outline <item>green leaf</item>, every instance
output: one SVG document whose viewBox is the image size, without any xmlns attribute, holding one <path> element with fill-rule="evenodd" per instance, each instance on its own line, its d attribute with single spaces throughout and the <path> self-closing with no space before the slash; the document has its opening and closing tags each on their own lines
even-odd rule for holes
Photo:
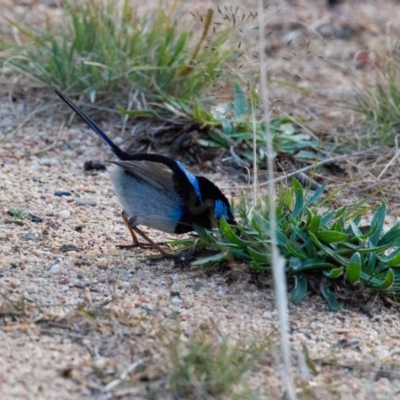
<svg viewBox="0 0 400 400">
<path fill-rule="evenodd" d="M 288 122 L 286 123 L 282 123 L 279 128 L 279 129 L 283 134 L 287 135 L 291 135 L 295 134 L 296 131 L 294 126 L 292 122 Z M 306 134 L 306 137 L 309 138 L 309 135 Z M 301 134 L 297 135 L 300 136 L 300 135 Z"/>
<path fill-rule="evenodd" d="M 339 231 L 321 230 L 320 230 L 317 235 L 318 239 L 325 243 L 338 243 L 346 241 L 349 237 L 349 235 Z"/>
<path fill-rule="evenodd" d="M 307 279 L 304 274 L 294 275 L 295 281 L 295 286 L 293 291 L 290 296 L 290 300 L 293 304 L 298 305 L 302 302 L 305 297 L 307 293 Z"/>
<path fill-rule="evenodd" d="M 315 259 L 309 259 L 303 262 L 302 262 L 301 266 L 298 267 L 296 271 L 299 272 L 299 271 L 316 270 L 323 270 L 334 269 L 335 265 L 331 263 Z"/>
<path fill-rule="evenodd" d="M 364 248 L 358 247 L 358 252 L 361 254 L 372 254 L 382 252 L 386 250 L 387 250 L 388 246 L 386 245 L 387 246 L 383 246 L 371 248 Z M 343 245 L 351 245 L 350 243 L 346 243 Z"/>
<path fill-rule="evenodd" d="M 303 261 L 307 259 L 308 257 L 304 252 L 304 251 L 296 246 L 298 248 L 294 248 L 290 242 L 288 240 L 285 247 L 288 252 L 293 256 L 298 258 Z"/>
<path fill-rule="evenodd" d="M 221 146 L 219 147 L 228 148 L 229 148 L 230 145 L 229 140 L 225 134 L 221 133 L 216 130 L 208 130 L 208 134 L 211 138 L 213 140 Z"/>
<path fill-rule="evenodd" d="M 371 205 L 367 205 L 363 207 L 361 207 L 368 199 L 368 197 L 364 197 L 364 198 L 354 205 L 348 208 L 347 212 L 346 213 L 346 221 L 353 220 L 358 220 L 358 218 L 364 216 L 370 211 L 376 208 L 378 204 L 382 204 L 380 203 L 376 203 Z"/>
<path fill-rule="evenodd" d="M 327 284 L 323 282 L 321 282 L 320 289 L 323 296 L 327 302 L 329 307 L 331 311 L 338 311 L 342 308 L 340 304 L 337 300 L 333 292 L 332 292 Z"/>
<path fill-rule="evenodd" d="M 319 230 L 321 221 L 321 217 L 318 215 L 314 215 L 311 220 L 310 229 L 309 227 L 310 233 L 316 234 Z"/>
<path fill-rule="evenodd" d="M 370 244 L 374 245 L 370 247 L 375 247 L 378 243 L 381 236 L 385 220 L 387 209 L 386 203 L 382 202 L 380 206 L 378 208 L 371 222 L 371 229 L 374 229 L 376 226 L 376 231 L 374 235 L 369 239 Z"/>
<path fill-rule="evenodd" d="M 212 148 L 219 148 L 220 146 L 219 144 L 213 141 L 204 139 L 197 139 L 197 142 L 200 146 Z"/>
<path fill-rule="evenodd" d="M 301 215 L 303 209 L 304 203 L 303 189 L 302 189 L 301 185 L 297 179 L 293 178 L 292 181 L 293 188 L 295 193 L 295 204 L 292 212 L 292 216 L 297 217 Z"/>
<path fill-rule="evenodd" d="M 336 210 L 334 217 L 335 218 L 340 218 L 345 212 L 347 208 L 346 206 L 342 207 L 340 209 Z"/>
<path fill-rule="evenodd" d="M 246 96 L 243 90 L 239 84 L 235 83 L 234 88 L 234 103 L 235 111 L 237 116 L 242 116 L 247 114 L 248 112 L 248 105 Z"/>
<path fill-rule="evenodd" d="M 374 283 L 372 286 L 377 289 L 380 290 L 388 290 L 393 284 L 395 279 L 395 275 L 392 269 L 390 268 L 389 268 L 385 277 L 385 279 L 378 283 Z"/>
<path fill-rule="evenodd" d="M 253 211 L 252 216 L 252 224 L 255 230 L 256 229 L 262 235 L 267 237 L 268 238 L 269 237 L 270 227 L 270 222 L 265 218 L 259 212 L 255 211 Z M 277 233 L 277 241 L 279 246 L 285 246 L 287 243 L 289 239 L 278 229 L 276 233 Z"/>
<path fill-rule="evenodd" d="M 271 271 L 272 269 L 271 267 L 263 266 L 262 266 L 255 261 L 254 260 L 250 262 L 250 266 L 255 270 L 262 271 Z"/>
<path fill-rule="evenodd" d="M 334 268 L 329 271 L 323 271 L 324 275 L 329 278 L 331 279 L 335 279 L 342 275 L 344 267 L 340 267 L 338 268 Z"/>
<path fill-rule="evenodd" d="M 321 206 L 331 201 L 336 195 L 342 191 L 342 189 L 347 185 L 342 185 L 334 190 L 329 192 L 319 204 L 319 206 Z"/>
<path fill-rule="evenodd" d="M 301 150 L 296 152 L 296 158 L 302 160 L 315 160 L 319 159 L 319 158 L 315 151 Z M 309 147 L 310 145 L 310 143 L 308 142 L 303 145 Z"/>
<path fill-rule="evenodd" d="M 308 230 L 310 225 L 311 225 L 312 217 L 313 215 L 311 210 L 307 207 L 308 208 L 305 208 L 306 219 L 303 226 L 303 230 L 306 231 Z"/>
<path fill-rule="evenodd" d="M 231 243 L 236 245 L 240 247 L 246 247 L 246 246 L 251 244 L 251 242 L 247 242 L 238 237 L 233 231 L 231 227 L 224 218 L 221 218 L 220 223 L 220 230 L 225 238 Z"/>
<path fill-rule="evenodd" d="M 288 269 L 288 273 L 290 271 L 294 271 L 298 270 L 301 266 L 302 264 L 300 259 L 296 257 L 291 257 L 289 261 Z"/>
<path fill-rule="evenodd" d="M 320 224 L 322 226 L 324 226 L 330 223 L 335 217 L 336 211 L 332 211 L 325 214 L 321 217 Z"/>
<path fill-rule="evenodd" d="M 378 245 L 384 245 L 388 244 L 392 247 L 396 247 L 400 246 L 400 221 L 397 221 L 392 228 L 389 229 L 380 239 L 378 243 Z"/>
<path fill-rule="evenodd" d="M 361 256 L 359 252 L 355 252 L 351 257 L 349 261 L 349 263 L 346 269 L 345 276 L 346 280 L 353 284 L 354 284 L 360 281 L 361 279 L 362 263 Z"/>
<path fill-rule="evenodd" d="M 220 253 L 207 257 L 202 258 L 191 263 L 192 266 L 204 266 L 213 265 L 219 263 L 228 259 L 228 255 L 225 251 L 224 253 Z"/>
<path fill-rule="evenodd" d="M 378 258 L 384 263 L 389 266 L 398 267 L 400 266 L 400 248 L 398 248 L 386 256 L 381 256 L 377 255 Z"/>
<path fill-rule="evenodd" d="M 252 259 L 258 262 L 264 262 L 264 263 L 268 262 L 269 258 L 267 254 L 265 253 L 261 253 L 249 246 L 247 246 L 247 250 Z"/>
<path fill-rule="evenodd" d="M 352 238 L 353 242 L 355 240 L 364 240 L 369 238 L 374 235 L 377 230 L 378 227 L 375 225 L 374 227 L 364 234 L 362 232 L 358 226 L 352 220 L 350 223 L 349 227 L 350 229 L 356 237 L 357 238 Z"/>
<path fill-rule="evenodd" d="M 371 252 L 370 251 L 367 265 L 365 269 L 365 272 L 369 274 L 373 272 L 375 269 L 377 261 L 377 256 L 376 252 Z"/>
<path fill-rule="evenodd" d="M 322 244 L 313 233 L 310 233 L 310 237 L 313 243 L 339 263 L 342 266 L 347 267 L 348 263 L 347 259 L 341 256 L 336 252 L 328 247 Z"/>
<path fill-rule="evenodd" d="M 320 186 L 306 202 L 305 205 L 305 207 L 309 207 L 320 199 L 324 192 L 326 187 L 326 184 L 322 184 L 324 185 Z"/>
</svg>

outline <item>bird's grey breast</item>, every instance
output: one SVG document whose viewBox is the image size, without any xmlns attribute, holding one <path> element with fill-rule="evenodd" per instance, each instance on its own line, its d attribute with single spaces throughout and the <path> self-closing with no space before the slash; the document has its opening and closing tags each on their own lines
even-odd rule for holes
<svg viewBox="0 0 400 400">
<path fill-rule="evenodd" d="M 160 163 L 145 161 L 114 161 L 116 167 L 112 170 L 110 178 L 113 183 L 116 194 L 124 210 L 128 215 L 137 225 L 142 224 L 148 227 L 163 231 L 169 233 L 174 233 L 175 227 L 182 215 L 183 211 L 183 205 L 181 200 L 174 187 L 173 174 L 171 170 L 166 166 Z"/>
</svg>

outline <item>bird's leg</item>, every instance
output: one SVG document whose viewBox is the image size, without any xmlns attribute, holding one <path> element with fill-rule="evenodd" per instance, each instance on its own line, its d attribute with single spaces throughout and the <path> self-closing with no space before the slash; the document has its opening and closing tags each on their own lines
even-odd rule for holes
<svg viewBox="0 0 400 400">
<path fill-rule="evenodd" d="M 168 258 L 174 258 L 174 255 L 170 254 L 164 250 L 157 244 L 153 241 L 143 232 L 138 228 L 135 226 L 131 226 L 132 230 L 133 230 L 145 239 L 149 244 L 160 252 L 163 257 Z"/>
<path fill-rule="evenodd" d="M 133 243 L 134 244 L 126 245 L 117 245 L 118 248 L 123 249 L 128 249 L 136 247 L 140 247 L 141 245 L 130 224 L 128 216 L 125 211 L 122 211 L 121 215 L 124 221 L 124 222 L 128 229 L 132 237 Z"/>
<path fill-rule="evenodd" d="M 164 250 L 157 244 L 147 237 L 147 235 L 138 228 L 132 224 L 125 211 L 123 211 L 121 215 L 132 237 L 133 244 L 129 245 L 118 245 L 117 247 L 120 249 L 129 249 L 137 247 L 146 248 L 155 248 L 160 252 L 162 256 L 167 258 L 172 256 Z M 140 243 L 134 231 L 144 238 L 148 243 Z"/>
</svg>

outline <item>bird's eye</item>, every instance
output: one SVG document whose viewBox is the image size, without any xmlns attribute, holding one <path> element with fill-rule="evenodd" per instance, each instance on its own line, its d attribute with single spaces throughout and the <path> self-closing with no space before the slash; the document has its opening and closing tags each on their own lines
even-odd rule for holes
<svg viewBox="0 0 400 400">
<path fill-rule="evenodd" d="M 214 217 L 218 219 L 222 218 L 223 217 L 227 218 L 227 208 L 226 204 L 222 201 L 221 200 L 217 200 L 215 201 L 214 212 Z"/>
</svg>

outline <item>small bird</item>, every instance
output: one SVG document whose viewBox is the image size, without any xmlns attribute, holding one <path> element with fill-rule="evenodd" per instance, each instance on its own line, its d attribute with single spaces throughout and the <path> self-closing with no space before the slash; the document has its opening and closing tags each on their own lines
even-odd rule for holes
<svg viewBox="0 0 400 400">
<path fill-rule="evenodd" d="M 163 155 L 153 154 L 131 154 L 121 149 L 81 110 L 69 99 L 59 91 L 55 90 L 59 97 L 73 109 L 110 148 L 118 160 L 114 161 L 108 161 L 116 166 L 111 173 L 110 178 L 113 184 L 116 195 L 123 209 L 122 217 L 133 239 L 133 245 L 119 246 L 120 248 L 145 247 L 143 243 L 138 242 L 136 232 L 165 257 L 171 256 L 136 226 L 143 225 L 167 233 L 181 234 L 193 231 L 195 225 L 208 229 L 218 226 L 218 222 L 221 218 L 225 218 L 229 224 L 236 224 L 230 203 L 217 186 L 205 177 L 193 175 L 185 169 L 181 163 Z"/>
</svg>

